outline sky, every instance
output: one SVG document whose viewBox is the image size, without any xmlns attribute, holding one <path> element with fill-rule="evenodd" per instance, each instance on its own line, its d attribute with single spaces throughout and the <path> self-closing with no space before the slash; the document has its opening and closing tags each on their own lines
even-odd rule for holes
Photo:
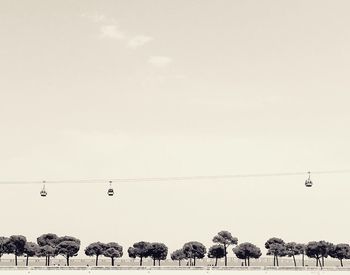
<svg viewBox="0 0 350 275">
<path fill-rule="evenodd" d="M 115 241 L 123 245 L 125 250 L 136 241 L 163 241 L 174 251 L 188 241 L 197 240 L 210 247 L 214 235 L 221 230 L 228 230 L 242 242 L 251 241 L 262 248 L 267 238 L 275 236 L 290 241 L 304 242 L 323 239 L 338 243 L 350 243 L 349 224 L 346 215 L 350 210 L 348 199 L 350 175 L 345 173 L 328 175 L 311 174 L 315 187 L 305 188 L 306 171 L 322 171 L 350 169 L 349 125 L 350 23 L 348 1 L 300 0 L 217 0 L 137 1 L 133 0 L 65 1 L 17 1 L 1 0 L 0 5 L 0 185 L 2 201 L 0 235 L 24 234 L 29 241 L 46 232 L 80 237 L 83 246 L 95 241 Z M 300 172 L 305 175 L 267 178 L 246 178 L 174 182 L 122 182 L 113 184 L 117 195 L 111 198 L 106 195 L 109 179 L 130 178 Z M 46 185 L 48 196 L 44 199 L 39 196 L 41 184 L 5 184 L 17 181 L 65 180 L 69 183 Z M 99 184 L 75 184 L 76 179 L 102 179 Z"/>
</svg>

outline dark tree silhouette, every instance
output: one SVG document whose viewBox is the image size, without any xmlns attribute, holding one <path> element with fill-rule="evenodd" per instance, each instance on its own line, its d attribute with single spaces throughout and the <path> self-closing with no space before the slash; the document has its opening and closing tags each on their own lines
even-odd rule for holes
<svg viewBox="0 0 350 275">
<path fill-rule="evenodd" d="M 16 267 L 18 263 L 17 261 L 17 257 L 19 256 L 22 256 L 24 253 L 24 248 L 27 241 L 25 236 L 19 235 L 12 235 L 5 244 L 6 249 L 8 254 L 14 254 L 15 256 L 15 263 Z"/>
<path fill-rule="evenodd" d="M 279 266 L 278 257 L 281 257 L 286 256 L 286 250 L 285 243 L 282 239 L 274 237 L 266 241 L 265 246 L 266 249 L 268 249 L 267 255 L 273 255 L 274 257 L 274 266 Z"/>
<path fill-rule="evenodd" d="M 106 258 L 107 257 L 111 258 L 111 265 L 114 266 L 114 260 L 115 258 L 119 258 L 123 256 L 123 247 L 117 243 L 113 242 L 111 242 L 106 244 L 105 249 L 103 252 L 103 254 Z"/>
<path fill-rule="evenodd" d="M 312 241 L 307 244 L 305 249 L 305 253 L 308 257 L 316 259 L 316 266 L 319 266 L 319 264 L 322 268 L 322 265 L 320 259 L 322 257 L 321 254 L 320 243 L 315 241 Z"/>
<path fill-rule="evenodd" d="M 305 264 L 305 259 L 304 261 L 306 250 L 305 252 L 306 248 L 306 245 L 304 244 L 297 244 L 300 246 L 300 250 L 302 257 L 302 265 L 304 268 Z"/>
<path fill-rule="evenodd" d="M 24 253 L 26 257 L 26 266 L 28 266 L 29 262 L 29 257 L 31 257 L 36 256 L 39 251 L 39 246 L 35 243 L 31 242 L 27 242 L 25 245 L 24 249 Z"/>
<path fill-rule="evenodd" d="M 149 253 L 150 256 L 153 260 L 153 266 L 155 266 L 156 259 L 158 262 L 159 267 L 160 265 L 160 261 L 166 259 L 168 252 L 168 247 L 163 243 L 159 243 L 155 242 L 150 244 Z"/>
<path fill-rule="evenodd" d="M 323 240 L 319 241 L 319 246 L 322 263 L 322 266 L 326 265 L 324 259 L 328 257 L 330 252 L 334 247 L 334 245 L 332 243 L 331 243 Z"/>
<path fill-rule="evenodd" d="M 46 246 L 39 246 L 38 248 L 38 252 L 35 254 L 39 257 L 45 257 L 45 266 L 48 266 L 50 262 L 49 263 L 50 257 L 53 257 L 57 255 L 56 253 L 56 249 L 49 245 L 44 245 Z"/>
<path fill-rule="evenodd" d="M 62 237 L 59 237 L 57 241 L 57 245 L 56 248 L 57 254 L 61 255 L 65 257 L 67 261 L 67 266 L 69 266 L 69 259 L 74 256 L 77 256 L 78 252 L 80 248 L 80 240 L 70 236 L 66 236 Z"/>
<path fill-rule="evenodd" d="M 209 258 L 215 258 L 215 266 L 217 266 L 218 259 L 221 258 L 225 257 L 225 249 L 223 245 L 217 244 L 218 245 L 214 245 L 209 248 L 208 255 Z"/>
<path fill-rule="evenodd" d="M 225 266 L 227 266 L 227 250 L 228 246 L 233 245 L 237 245 L 238 243 L 238 238 L 232 236 L 232 235 L 230 232 L 226 231 L 222 230 L 224 231 L 220 231 L 213 239 L 213 242 L 216 243 L 222 244 L 224 246 L 225 258 Z"/>
<path fill-rule="evenodd" d="M 335 245 L 330 251 L 329 254 L 330 257 L 338 259 L 340 260 L 341 267 L 343 267 L 343 259 L 350 259 L 350 248 L 349 244 L 346 244 L 343 243 Z"/>
<path fill-rule="evenodd" d="M 242 259 L 244 259 L 245 263 L 245 266 L 250 266 L 250 260 L 251 258 L 258 259 L 262 254 L 260 248 L 259 248 L 253 244 L 248 242 L 244 242 L 246 243 L 239 244 L 237 247 L 233 248 L 233 251 L 237 257 L 237 258 Z"/>
<path fill-rule="evenodd" d="M 37 238 L 37 242 L 40 247 L 40 256 L 45 256 L 46 262 L 45 260 L 45 265 L 48 266 L 50 265 L 50 257 L 53 257 L 57 255 L 56 252 L 56 246 L 59 239 L 59 237 L 55 234 L 51 233 L 47 233 L 42 235 Z"/>
<path fill-rule="evenodd" d="M 59 237 L 55 234 L 51 233 L 47 233 L 38 237 L 37 240 L 38 245 L 41 246 L 49 245 L 53 247 L 57 244 L 57 241 Z"/>
<path fill-rule="evenodd" d="M 192 241 L 192 242 L 185 243 L 183 247 L 183 250 L 186 256 L 186 258 L 190 259 L 190 262 L 192 258 L 193 260 L 193 264 L 195 267 L 196 263 L 196 259 L 203 259 L 206 253 L 206 247 L 201 243 L 196 241 Z"/>
<path fill-rule="evenodd" d="M 85 255 L 90 256 L 96 256 L 96 258 L 95 265 L 98 266 L 98 259 L 100 255 L 102 255 L 106 248 L 106 244 L 99 242 L 95 242 L 93 243 L 92 243 L 85 248 Z"/>
<path fill-rule="evenodd" d="M 140 266 L 142 266 L 143 257 L 144 258 L 146 258 L 150 256 L 149 254 L 150 252 L 150 244 L 149 242 L 141 241 L 133 244 L 133 247 L 129 247 L 128 252 L 130 258 L 134 258 L 139 257 L 140 259 Z"/>
<path fill-rule="evenodd" d="M 171 252 L 171 259 L 174 261 L 178 261 L 178 265 L 181 266 L 181 260 L 186 259 L 186 256 L 183 250 L 184 249 L 177 249 L 179 250 L 175 250 L 172 254 Z"/>
<path fill-rule="evenodd" d="M 290 242 L 286 244 L 286 253 L 288 257 L 293 257 L 294 266 L 296 267 L 296 261 L 295 256 L 298 255 L 303 255 L 304 253 L 304 246 L 303 244 L 299 244 L 294 242 Z"/>
<path fill-rule="evenodd" d="M 5 254 L 7 253 L 7 249 L 6 244 L 9 240 L 9 238 L 5 237 L 0 237 L 0 260 L 1 262 L 1 257 Z"/>
</svg>

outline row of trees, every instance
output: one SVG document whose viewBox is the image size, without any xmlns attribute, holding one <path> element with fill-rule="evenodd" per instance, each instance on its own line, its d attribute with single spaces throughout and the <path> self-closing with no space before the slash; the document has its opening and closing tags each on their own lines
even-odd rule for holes
<svg viewBox="0 0 350 275">
<path fill-rule="evenodd" d="M 325 263 L 325 258 L 329 257 L 335 258 L 339 260 L 342 267 L 343 267 L 343 259 L 350 259 L 350 248 L 349 244 L 339 243 L 341 244 L 334 244 L 323 240 L 321 241 L 313 241 L 306 244 L 302 244 L 293 242 L 285 243 L 282 239 L 273 237 L 269 239 L 265 244 L 265 248 L 268 250 L 267 255 L 273 255 L 274 261 L 274 266 L 279 266 L 278 257 L 285 257 L 283 256 L 293 257 L 294 264 L 296 267 L 296 261 L 295 256 L 300 255 L 302 256 L 302 266 L 305 266 L 304 257 L 305 255 L 316 260 L 316 266 L 324 267 Z"/>
<path fill-rule="evenodd" d="M 25 256 L 27 266 L 29 257 L 45 257 L 45 265 L 50 266 L 50 258 L 61 255 L 66 258 L 67 267 L 71 257 L 77 256 L 80 249 L 80 240 L 70 236 L 66 236 L 60 237 L 55 234 L 50 233 L 44 234 L 37 238 L 37 242 L 27 242 L 26 237 L 19 235 L 15 235 L 8 237 L 0 237 L 0 259 L 3 254 L 15 254 L 15 265 L 17 265 L 17 256 Z M 195 241 L 185 243 L 183 247 L 172 252 L 170 256 L 173 261 L 178 261 L 179 267 L 182 260 L 188 260 L 188 265 L 196 265 L 196 260 L 206 257 L 215 259 L 215 267 L 219 259 L 224 258 L 225 266 L 227 266 L 227 256 L 229 247 L 232 246 L 232 250 L 236 257 L 243 260 L 244 266 L 250 266 L 250 259 L 258 259 L 262 254 L 260 248 L 249 242 L 238 244 L 238 239 L 227 231 L 221 231 L 211 240 L 215 243 L 208 250 L 202 243 Z M 304 257 L 314 258 L 317 266 L 323 267 L 328 256 L 339 259 L 342 267 L 344 259 L 350 259 L 350 246 L 347 244 L 339 244 L 335 245 L 329 242 L 323 241 L 313 241 L 306 244 L 291 242 L 286 243 L 282 239 L 274 237 L 266 241 L 265 246 L 267 250 L 267 255 L 272 255 L 274 267 L 279 265 L 279 258 L 287 256 L 292 258 L 296 267 L 296 256 L 301 255 L 302 259 L 302 266 L 305 265 Z M 129 258 L 139 258 L 141 267 L 144 258 L 151 258 L 153 261 L 153 265 L 160 265 L 161 261 L 166 259 L 168 255 L 168 248 L 164 243 L 140 241 L 127 249 Z M 114 266 L 115 259 L 123 256 L 123 247 L 115 242 L 104 243 L 100 242 L 93 242 L 85 248 L 86 256 L 96 256 L 96 267 L 100 255 L 111 258 L 111 265 Z"/>
<path fill-rule="evenodd" d="M 115 258 L 119 258 L 123 256 L 123 247 L 117 243 L 113 242 L 107 243 L 107 244 L 99 242 L 94 242 L 87 246 L 85 250 L 85 254 L 88 256 L 96 256 L 96 266 L 98 266 L 98 262 L 99 256 L 103 255 L 103 256 L 111 258 L 111 263 L 113 267 Z"/>
<path fill-rule="evenodd" d="M 80 248 L 80 240 L 76 238 L 69 236 L 64 236 L 60 237 L 55 234 L 50 233 L 39 236 L 37 239 L 37 243 L 27 241 L 26 237 L 19 235 L 15 235 L 8 237 L 0 237 L 0 258 L 5 254 L 14 254 L 15 258 L 15 264 L 17 267 L 17 256 L 26 256 L 26 265 L 28 265 L 29 257 L 45 257 L 45 264 L 50 266 L 50 258 L 56 256 L 61 255 L 65 257 L 67 262 L 67 266 L 69 266 L 69 259 L 74 256 L 77 256 L 78 252 Z"/>
</svg>

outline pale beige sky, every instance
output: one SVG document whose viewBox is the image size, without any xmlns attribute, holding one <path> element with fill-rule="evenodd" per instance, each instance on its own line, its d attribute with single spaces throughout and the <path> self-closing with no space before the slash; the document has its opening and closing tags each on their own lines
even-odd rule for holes
<svg viewBox="0 0 350 275">
<path fill-rule="evenodd" d="M 2 1 L 0 5 L 0 180 L 37 180 L 152 177 L 284 172 L 350 169 L 349 120 L 350 22 L 348 1 L 271 1 L 231 1 L 184 0 L 170 1 Z M 32 240 L 39 234 L 51 231 L 61 235 L 70 234 L 81 238 L 84 245 L 93 241 L 117 241 L 126 247 L 139 240 L 164 241 L 172 251 L 191 239 L 210 245 L 213 235 L 223 228 L 229 230 L 242 241 L 251 241 L 262 247 L 267 238 L 276 235 L 292 241 L 327 239 L 334 242 L 350 242 L 349 223 L 345 217 L 349 210 L 348 199 L 350 174 L 314 176 L 315 187 L 307 191 L 303 185 L 305 177 L 242 179 L 176 183 L 120 183 L 115 198 L 106 197 L 107 184 L 87 185 L 48 185 L 49 196 L 44 200 L 37 196 L 41 185 L 1 185 L 3 209 L 0 235 L 23 234 Z"/>
</svg>

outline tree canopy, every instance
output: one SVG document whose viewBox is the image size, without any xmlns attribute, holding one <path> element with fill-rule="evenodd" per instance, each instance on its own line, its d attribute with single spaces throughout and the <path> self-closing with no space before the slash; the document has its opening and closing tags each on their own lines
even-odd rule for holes
<svg viewBox="0 0 350 275">
<path fill-rule="evenodd" d="M 324 259 L 328 257 L 334 246 L 333 243 L 328 242 L 323 240 L 321 240 L 320 242 L 319 240 L 319 245 L 320 253 L 322 261 L 322 266 L 324 266 Z"/>
<path fill-rule="evenodd" d="M 333 249 L 334 249 L 334 245 L 331 243 L 324 241 L 311 241 L 306 245 L 305 252 L 308 257 L 317 259 L 316 260 L 316 266 L 321 265 L 319 266 L 324 266 L 324 258 L 327 258 L 330 254 Z M 321 261 L 322 258 L 322 263 Z"/>
<path fill-rule="evenodd" d="M 321 257 L 319 245 L 319 242 L 313 241 L 311 241 L 306 245 L 305 252 L 307 256 L 311 258 L 315 258 L 316 260 L 316 267 L 320 263 L 319 260 Z"/>
<path fill-rule="evenodd" d="M 225 257 L 225 250 L 223 245 L 219 244 L 218 244 L 210 247 L 208 253 L 208 258 L 215 258 L 215 266 L 217 266 L 217 263 L 218 259 Z"/>
<path fill-rule="evenodd" d="M 58 255 L 57 253 L 56 246 L 59 241 L 59 237 L 56 234 L 52 233 L 47 233 L 42 235 L 37 238 L 37 242 L 40 247 L 39 252 L 40 257 L 45 257 L 46 261 L 45 265 L 49 266 L 50 264 L 50 257 L 53 257 Z"/>
<path fill-rule="evenodd" d="M 260 248 L 259 248 L 253 244 L 248 242 L 246 242 L 238 245 L 237 247 L 233 248 L 233 251 L 237 257 L 237 258 L 246 260 L 245 261 L 245 265 L 248 266 L 246 265 L 250 266 L 250 260 L 251 258 L 258 259 L 262 254 Z"/>
<path fill-rule="evenodd" d="M 9 238 L 4 245 L 5 245 L 5 249 L 6 253 L 10 254 L 10 253 L 15 255 L 15 264 L 17 267 L 17 258 L 18 256 L 22 256 L 24 253 L 24 251 L 25 245 L 27 241 L 26 237 L 25 237 L 21 235 L 13 235 L 9 237 Z"/>
<path fill-rule="evenodd" d="M 143 258 L 146 258 L 150 256 L 150 244 L 149 242 L 141 241 L 140 242 L 134 243 L 132 247 L 129 247 L 128 251 L 129 257 L 134 258 L 139 257 L 140 259 L 140 266 L 142 266 L 142 262 Z"/>
<path fill-rule="evenodd" d="M 105 246 L 103 253 L 104 256 L 107 257 L 111 258 L 111 265 L 114 266 L 114 260 L 115 258 L 119 258 L 123 256 L 123 247 L 117 243 L 113 242 L 109 242 L 111 243 L 107 243 Z"/>
<path fill-rule="evenodd" d="M 341 243 L 334 246 L 333 247 L 330 251 L 329 254 L 332 258 L 335 258 L 340 260 L 341 267 L 343 267 L 343 260 L 346 259 L 350 259 L 350 248 L 349 244 L 348 244 Z"/>
<path fill-rule="evenodd" d="M 96 256 L 96 261 L 95 263 L 97 267 L 98 265 L 98 259 L 101 254 L 102 256 L 106 248 L 106 244 L 99 242 L 95 242 L 90 244 L 84 250 L 86 256 Z"/>
<path fill-rule="evenodd" d="M 149 254 L 150 256 L 153 260 L 153 265 L 155 265 L 155 261 L 158 260 L 159 266 L 161 260 L 165 260 L 167 257 L 168 251 L 168 247 L 163 243 L 153 242 L 155 243 L 151 243 L 149 249 Z"/>
<path fill-rule="evenodd" d="M 80 248 L 80 240 L 70 236 L 63 236 L 65 237 L 61 237 L 58 239 L 58 243 L 56 247 L 57 253 L 65 257 L 67 261 L 67 266 L 69 266 L 69 261 L 70 257 L 77 256 L 77 254 Z"/>
<path fill-rule="evenodd" d="M 50 246 L 51 245 L 46 245 L 44 246 L 39 246 L 38 249 L 37 256 L 42 257 L 46 257 L 55 256 L 56 254 L 56 249 Z"/>
<path fill-rule="evenodd" d="M 274 257 L 274 267 L 275 265 L 279 266 L 278 259 L 278 257 L 282 257 L 287 255 L 285 244 L 285 243 L 282 239 L 274 237 L 269 239 L 268 239 L 265 244 L 265 248 L 269 251 L 267 251 L 267 255 L 273 255 Z"/>
<path fill-rule="evenodd" d="M 9 238 L 5 237 L 0 237 L 0 259 L 3 255 L 3 254 L 7 253 L 7 248 L 6 244 L 9 240 Z"/>
<path fill-rule="evenodd" d="M 295 242 L 290 242 L 285 245 L 286 251 L 286 255 L 289 257 L 293 257 L 294 266 L 296 266 L 296 261 L 295 256 L 298 255 L 303 254 L 304 252 L 304 246 L 303 244 L 299 244 Z"/>
<path fill-rule="evenodd" d="M 184 249 L 178 249 L 171 253 L 171 259 L 174 261 L 178 261 L 179 265 L 180 267 L 181 265 L 181 260 L 186 259 L 186 256 L 183 250 Z"/>
<path fill-rule="evenodd" d="M 206 248 L 202 243 L 195 241 L 184 243 L 183 250 L 186 256 L 186 258 L 191 259 L 193 259 L 194 263 L 195 266 L 196 264 L 196 259 L 203 259 L 206 253 Z"/>
<path fill-rule="evenodd" d="M 238 238 L 232 236 L 232 234 L 228 231 L 223 230 L 223 231 L 218 232 L 218 234 L 214 236 L 213 241 L 214 243 L 218 243 L 223 245 L 224 246 L 225 260 L 225 266 L 227 266 L 227 250 L 228 246 L 233 245 L 237 245 L 238 243 Z"/>
<path fill-rule="evenodd" d="M 31 257 L 36 256 L 39 251 L 39 245 L 35 243 L 31 242 L 27 242 L 25 245 L 24 249 L 24 253 L 26 257 L 26 266 L 28 266 L 29 257 Z"/>
<path fill-rule="evenodd" d="M 58 241 L 58 237 L 59 238 L 56 234 L 51 233 L 47 233 L 42 235 L 37 238 L 37 242 L 39 246 L 44 246 L 48 245 L 52 247 L 55 247 Z"/>
</svg>

